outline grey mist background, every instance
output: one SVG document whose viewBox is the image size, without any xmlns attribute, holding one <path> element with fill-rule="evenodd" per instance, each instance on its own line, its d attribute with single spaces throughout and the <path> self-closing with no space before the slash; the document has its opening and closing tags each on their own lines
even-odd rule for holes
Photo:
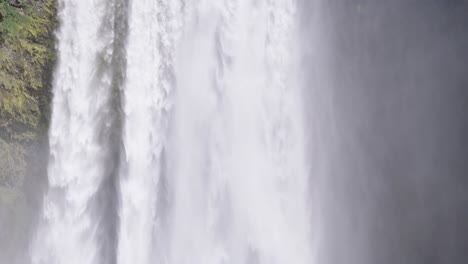
<svg viewBox="0 0 468 264">
<path fill-rule="evenodd" d="M 321 182 L 324 204 L 321 216 L 323 239 L 318 242 L 320 259 L 325 263 L 465 263 L 468 259 L 468 16 L 468 1 L 448 0 L 330 0 L 326 1 L 303 1 L 302 13 L 305 54 L 303 59 L 304 73 L 308 86 L 307 92 L 309 123 L 313 124 L 318 116 L 313 113 L 318 103 L 330 110 L 322 116 L 320 133 L 323 137 L 323 150 L 328 149 L 324 160 L 329 160 L 328 170 Z M 317 27 L 321 28 L 319 33 L 314 33 Z"/>
</svg>

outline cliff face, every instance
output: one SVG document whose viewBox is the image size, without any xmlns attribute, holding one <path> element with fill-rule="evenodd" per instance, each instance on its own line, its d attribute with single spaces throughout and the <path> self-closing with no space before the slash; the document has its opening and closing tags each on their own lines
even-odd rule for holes
<svg viewBox="0 0 468 264">
<path fill-rule="evenodd" d="M 41 136 L 46 135 L 49 114 L 50 90 L 50 81 L 51 71 L 55 57 L 53 32 L 57 23 L 56 17 L 55 0 L 29 1 L 7 0 L 1 0 L 0 7 L 0 185 L 11 187 L 21 187 L 26 173 L 28 154 L 32 151 L 31 146 L 35 145 Z"/>
<path fill-rule="evenodd" d="M 39 205 L 38 195 L 41 191 L 33 190 L 32 185 L 37 188 L 39 183 L 45 181 L 45 172 L 47 161 L 47 130 L 50 113 L 49 107 L 51 98 L 51 78 L 53 66 L 55 61 L 54 38 L 53 33 L 57 25 L 56 8 L 56 0 L 0 0 L 0 256 L 0 263 L 5 258 L 11 261 L 16 252 L 25 241 L 32 214 Z"/>
</svg>

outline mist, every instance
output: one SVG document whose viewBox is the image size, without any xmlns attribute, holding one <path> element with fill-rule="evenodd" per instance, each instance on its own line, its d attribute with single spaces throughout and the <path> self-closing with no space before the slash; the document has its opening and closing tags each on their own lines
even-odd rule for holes
<svg viewBox="0 0 468 264">
<path fill-rule="evenodd" d="M 319 174 L 310 173 L 320 186 L 321 210 L 321 235 L 318 244 L 319 263 L 464 263 L 468 256 L 468 209 L 468 152 L 466 148 L 468 141 L 468 120 L 466 116 L 468 104 L 468 31 L 467 1 L 334 1 L 304 1 L 302 10 L 304 79 L 308 79 L 306 93 L 310 146 L 321 145 L 322 159 L 308 159 L 312 167 L 326 167 Z M 322 135 L 317 143 L 316 133 Z"/>
</svg>

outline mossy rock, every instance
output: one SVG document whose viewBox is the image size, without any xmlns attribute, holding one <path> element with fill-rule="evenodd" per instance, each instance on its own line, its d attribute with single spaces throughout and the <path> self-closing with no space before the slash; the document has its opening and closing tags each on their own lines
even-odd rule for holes
<svg viewBox="0 0 468 264">
<path fill-rule="evenodd" d="M 23 141 L 34 140 L 39 130 L 44 131 L 48 124 L 49 116 L 49 107 L 51 96 L 51 91 L 50 79 L 55 57 L 53 32 L 57 24 L 55 4 L 57 0 L 29 1 L 14 1 L 0 0 L 0 136 L 9 141 Z"/>
<path fill-rule="evenodd" d="M 26 152 L 23 146 L 18 143 L 8 143 L 1 139 L 0 140 L 0 185 L 11 187 L 17 187 L 22 185 L 24 180 L 26 168 Z"/>
<path fill-rule="evenodd" d="M 19 204 L 24 203 L 24 198 L 22 192 L 16 189 L 12 188 L 2 187 L 0 185 L 0 208 L 8 210 L 10 210 L 10 214 L 14 211 L 14 207 Z"/>
</svg>

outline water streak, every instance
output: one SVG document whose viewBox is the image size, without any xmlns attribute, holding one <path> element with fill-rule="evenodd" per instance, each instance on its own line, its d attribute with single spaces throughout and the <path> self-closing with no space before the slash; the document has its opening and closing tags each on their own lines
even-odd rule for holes
<svg viewBox="0 0 468 264">
<path fill-rule="evenodd" d="M 50 130 L 50 158 L 48 170 L 49 188 L 44 199 L 43 216 L 39 224 L 37 235 L 32 248 L 32 264 L 98 264 L 103 263 L 103 249 L 101 228 L 103 216 L 96 200 L 101 185 L 109 174 L 106 165 L 109 161 L 108 132 L 111 125 L 109 101 L 111 92 L 112 73 L 109 66 L 112 60 L 113 26 L 112 2 L 104 1 L 82 0 L 78 1 L 62 0 L 59 7 L 61 27 L 58 33 L 58 65 L 55 73 L 54 86 L 53 112 Z"/>
<path fill-rule="evenodd" d="M 120 87 L 122 132 L 117 194 L 119 199 L 117 228 L 108 232 L 117 234 L 116 259 L 117 264 L 183 263 L 200 264 L 243 264 L 312 263 L 310 207 L 308 201 L 308 178 L 305 160 L 301 91 L 297 73 L 297 3 L 293 0 L 179 0 L 128 0 L 126 30 L 124 50 L 125 63 Z M 111 66 L 113 29 L 111 16 L 106 15 L 106 1 L 77 1 L 62 0 L 61 27 L 59 34 L 59 63 L 56 74 L 53 119 L 50 135 L 51 159 L 49 171 L 50 189 L 45 199 L 44 217 L 38 231 L 38 238 L 47 237 L 45 244 L 33 244 L 33 264 L 91 264 L 112 263 L 111 258 L 103 258 L 102 246 L 105 242 L 99 232 L 101 218 L 93 200 L 107 176 L 109 142 L 102 138 L 110 121 L 109 111 L 112 70 Z"/>
</svg>

